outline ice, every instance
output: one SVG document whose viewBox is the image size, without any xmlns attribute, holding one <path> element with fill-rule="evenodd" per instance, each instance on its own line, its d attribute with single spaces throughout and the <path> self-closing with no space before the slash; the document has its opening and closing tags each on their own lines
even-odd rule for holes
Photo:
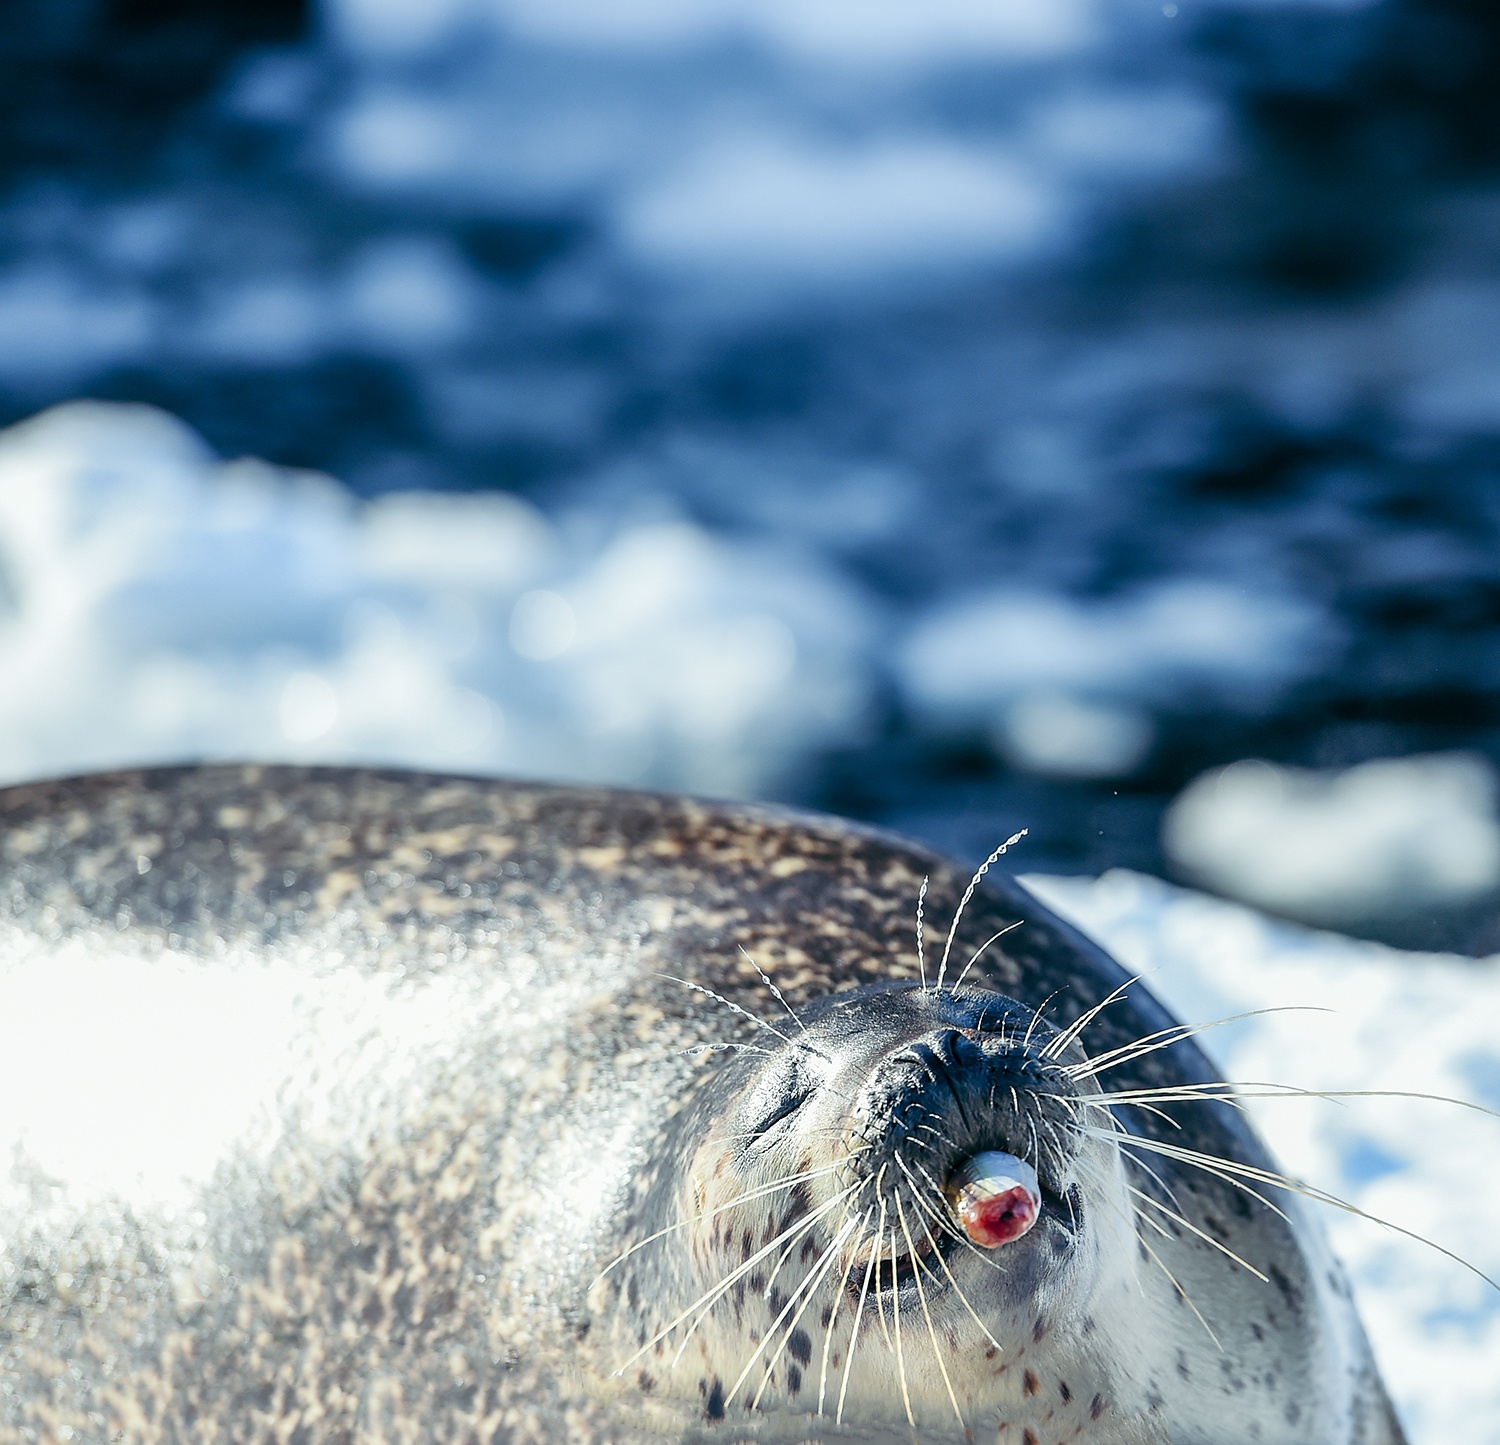
<svg viewBox="0 0 1500 1445">
<path fill-rule="evenodd" d="M 1055 691 L 1081 701 L 1147 702 L 1189 685 L 1208 688 L 1233 697 L 1270 699 L 1283 684 L 1313 667 L 1330 628 L 1314 609 L 1284 596 L 1249 594 L 1243 589 L 1196 577 L 1162 581 L 1136 594 L 1093 603 L 1010 588 L 941 603 L 909 630 L 898 660 L 899 675 L 912 701 L 935 714 L 958 719 L 993 716 L 1019 697 Z"/>
<path fill-rule="evenodd" d="M 688 161 L 681 169 L 627 202 L 619 224 L 626 244 L 652 261 L 722 277 L 725 269 L 809 277 L 825 282 L 910 268 L 949 270 L 955 263 L 1032 252 L 1057 228 L 1059 206 L 1049 187 L 1014 159 L 940 141 L 906 137 L 840 149 L 797 138 L 754 136 L 730 140 Z"/>
<path fill-rule="evenodd" d="M 1154 730 L 1149 716 L 1143 710 L 1121 705 L 1082 701 L 1061 692 L 1027 692 L 1003 710 L 997 722 L 997 741 L 1002 751 L 1019 767 L 1027 771 L 1058 776 L 1089 777 L 1121 776 L 1132 772 L 1150 749 Z"/>
<path fill-rule="evenodd" d="M 63 383 L 101 367 L 143 354 L 153 341 L 157 318 L 147 298 L 132 288 L 92 284 L 61 266 L 38 260 L 0 274 L 0 380 L 22 393 Z"/>
<path fill-rule="evenodd" d="M 9 606 L 0 623 L 0 776 L 13 779 L 127 764 L 227 757 L 417 764 L 473 771 L 675 786 L 712 794 L 764 794 L 808 746 L 859 735 L 872 678 L 870 607 L 848 583 L 812 559 L 723 540 L 684 520 L 625 521 L 605 532 L 556 523 L 514 495 L 390 495 L 360 506 L 329 478 L 245 460 L 221 465 L 189 430 L 152 408 L 75 402 L 0 435 L 0 594 Z"/>
<path fill-rule="evenodd" d="M 1095 7 L 1087 0 L 934 0 L 918 9 L 897 0 L 650 0 L 623 5 L 605 0 L 489 0 L 486 9 L 498 24 L 530 39 L 595 47 L 669 49 L 746 36 L 779 50 L 844 63 L 907 66 L 963 57 L 1028 56 L 1066 52 L 1088 41 L 1096 32 Z M 371 38 L 390 29 L 385 0 L 339 0 L 338 12 Z M 452 12 L 457 0 L 450 0 L 441 10 Z"/>
<path fill-rule="evenodd" d="M 1191 875 L 1225 894 L 1310 922 L 1337 924 L 1468 901 L 1500 885 L 1500 824 L 1495 811 L 1496 778 L 1493 767 L 1480 755 L 1461 753 L 1376 760 L 1342 771 L 1321 773 L 1248 759 L 1204 774 L 1179 795 L 1163 821 L 1167 852 Z"/>
<path fill-rule="evenodd" d="M 1476 1087 L 1476 1080 L 1500 1078 L 1494 1020 L 1500 1016 L 1500 972 L 1488 961 L 1411 953 L 1303 929 L 1136 874 L 1116 870 L 1097 880 L 1026 877 L 1038 896 L 1090 933 L 1183 1019 L 1206 1022 L 1258 1009 L 1288 1010 L 1238 1020 L 1200 1035 L 1202 1045 L 1230 1079 L 1286 1084 L 1313 1091 L 1366 1090 L 1426 1093 L 1495 1107 L 1500 1100 Z M 1413 1442 L 1500 1442 L 1500 1293 L 1431 1245 L 1450 1251 L 1492 1278 L 1500 1279 L 1500 1241 L 1492 1225 L 1500 1185 L 1500 1118 L 1430 1099 L 1331 1099 L 1248 1100 L 1250 1113 L 1286 1172 L 1430 1241 L 1429 1245 L 1328 1207 L 1319 1209 L 1332 1244 L 1352 1276 L 1357 1303 L 1388 1385 Z"/>
</svg>

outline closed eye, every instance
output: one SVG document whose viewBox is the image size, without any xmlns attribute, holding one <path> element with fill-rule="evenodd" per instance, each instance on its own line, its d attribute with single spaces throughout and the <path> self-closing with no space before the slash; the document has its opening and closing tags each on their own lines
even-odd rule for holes
<svg viewBox="0 0 1500 1445">
<path fill-rule="evenodd" d="M 790 1095 L 780 1101 L 773 1112 L 763 1119 L 751 1132 L 758 1138 L 768 1133 L 776 1126 L 787 1119 L 803 1106 L 812 1096 L 812 1090 Z"/>
</svg>

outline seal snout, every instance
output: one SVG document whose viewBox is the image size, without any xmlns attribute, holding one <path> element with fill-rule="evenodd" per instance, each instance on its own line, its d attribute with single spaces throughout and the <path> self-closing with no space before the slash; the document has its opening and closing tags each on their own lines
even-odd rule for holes
<svg viewBox="0 0 1500 1445">
<path fill-rule="evenodd" d="M 873 1159 L 916 1152 L 953 1205 L 960 1194 L 972 1209 L 988 1215 L 1001 1206 L 980 1203 L 1003 1195 L 1000 1180 L 1011 1180 L 1005 1188 L 1019 1190 L 1012 1202 L 1014 1217 L 1008 1224 L 974 1225 L 987 1235 L 1006 1230 L 1016 1239 L 1030 1228 L 1045 1196 L 1065 1194 L 1068 1174 L 1066 1082 L 1059 1071 L 1035 1051 L 1019 1043 L 1014 1033 L 950 1026 L 929 1031 L 888 1053 L 873 1069 L 858 1108 L 864 1141 L 877 1146 Z M 984 1172 L 990 1164 L 1000 1173 Z"/>
</svg>

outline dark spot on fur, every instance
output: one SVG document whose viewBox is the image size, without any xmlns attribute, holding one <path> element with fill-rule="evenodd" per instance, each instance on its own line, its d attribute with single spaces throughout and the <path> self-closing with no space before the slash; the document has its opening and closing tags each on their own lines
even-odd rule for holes
<svg viewBox="0 0 1500 1445">
<path fill-rule="evenodd" d="M 1284 1410 L 1284 1414 L 1288 1424 L 1295 1426 L 1300 1419 L 1301 1412 L 1301 1408 L 1295 1401 L 1289 1401 Z"/>
<path fill-rule="evenodd" d="M 1184 1351 L 1180 1349 L 1178 1351 L 1176 1369 L 1180 1377 L 1185 1381 L 1190 1378 L 1190 1372 L 1186 1356 Z"/>
<path fill-rule="evenodd" d="M 742 1258 L 747 1261 L 753 1252 L 753 1239 L 750 1231 L 746 1229 L 743 1234 L 742 1245 Z"/>
<path fill-rule="evenodd" d="M 710 1420 L 719 1420 L 724 1418 L 725 1408 L 724 1388 L 720 1379 L 716 1376 L 708 1393 L 705 1409 L 706 1418 Z"/>
<path fill-rule="evenodd" d="M 811 1356 L 812 1346 L 810 1338 L 806 1331 L 799 1328 L 793 1331 L 787 1343 L 787 1348 L 794 1359 L 804 1366 L 808 1364 Z"/>
<path fill-rule="evenodd" d="M 1071 1400 L 1071 1392 L 1070 1388 L 1065 1381 L 1059 1381 L 1059 1390 L 1061 1398 L 1065 1403 Z"/>
<path fill-rule="evenodd" d="M 1251 1331 L 1257 1341 L 1263 1341 L 1265 1337 L 1264 1331 L 1258 1323 L 1251 1322 Z"/>
<path fill-rule="evenodd" d="M 1035 1434 L 1028 1428 L 1023 1431 L 1023 1445 L 1038 1445 L 1038 1440 Z"/>
<path fill-rule="evenodd" d="M 815 1239 L 810 1234 L 804 1241 L 799 1252 L 799 1262 L 805 1264 L 812 1255 L 817 1252 L 818 1245 Z"/>
<path fill-rule="evenodd" d="M 821 1326 L 826 1329 L 831 1322 L 833 1310 L 832 1305 L 825 1305 L 821 1312 Z"/>
<path fill-rule="evenodd" d="M 1023 1373 L 1023 1393 L 1028 1396 L 1034 1395 L 1037 1391 L 1038 1387 L 1038 1382 L 1033 1372 L 1028 1369 Z"/>
<path fill-rule="evenodd" d="M 1097 1394 L 1093 1398 L 1090 1405 L 1090 1418 L 1093 1420 L 1098 1420 L 1104 1411 L 1105 1405 L 1105 1401 L 1101 1395 Z"/>
<path fill-rule="evenodd" d="M 800 1393 L 803 1378 L 801 1370 L 795 1365 L 789 1365 L 787 1369 L 787 1387 L 789 1392 L 794 1395 Z"/>
<path fill-rule="evenodd" d="M 1084 1318 L 1081 1327 L 1081 1333 L 1086 1336 L 1092 1333 L 1096 1327 L 1096 1323 L 1091 1314 Z"/>
<path fill-rule="evenodd" d="M 1298 1312 L 1302 1305 L 1302 1293 L 1274 1263 L 1267 1266 L 1267 1272 L 1285 1299 L 1289 1308 Z"/>
<path fill-rule="evenodd" d="M 638 1377 L 638 1383 L 639 1387 L 643 1393 L 649 1393 L 655 1388 L 655 1380 L 647 1371 L 642 1370 Z"/>
<path fill-rule="evenodd" d="M 997 1351 L 993 1345 L 989 1345 L 985 1347 L 984 1356 L 985 1360 L 991 1360 L 995 1358 Z"/>
<path fill-rule="evenodd" d="M 1039 1317 L 1034 1325 L 1033 1332 L 1033 1339 L 1034 1343 L 1040 1343 L 1047 1332 L 1049 1327 L 1046 1321 Z"/>
<path fill-rule="evenodd" d="M 637 1277 L 632 1275 L 629 1280 L 627 1291 L 628 1302 L 632 1311 L 638 1310 L 639 1304 L 639 1286 Z"/>
</svg>

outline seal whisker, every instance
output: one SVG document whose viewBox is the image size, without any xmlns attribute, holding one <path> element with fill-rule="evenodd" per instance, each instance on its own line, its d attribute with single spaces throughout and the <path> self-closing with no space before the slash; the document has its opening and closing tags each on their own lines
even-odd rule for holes
<svg viewBox="0 0 1500 1445">
<path fill-rule="evenodd" d="M 1043 1016 L 1046 1009 L 1057 996 L 1060 990 L 1053 990 L 1043 1001 L 1039 1007 L 1032 1012 L 1032 1016 L 1021 1039 L 1019 1047 L 1023 1052 L 1029 1048 L 1034 1031 L 1039 1023 L 1043 1022 Z"/>
<path fill-rule="evenodd" d="M 942 1377 L 960 1427 L 968 1431 L 954 1391 L 932 1321 L 930 1309 L 921 1276 L 921 1269 L 915 1267 L 918 1260 L 918 1252 L 907 1224 L 899 1190 L 896 1195 L 897 1213 L 910 1255 L 914 1263 L 913 1273 L 932 1345 L 934 1357 Z"/>
<path fill-rule="evenodd" d="M 1126 1185 L 1128 1192 L 1177 1222 L 1240 1265 L 1265 1283 L 1269 1283 L 1269 1277 L 1229 1248 L 1176 1211 L 1156 1200 L 1150 1194 L 1131 1185 Z"/>
<path fill-rule="evenodd" d="M 740 952 L 750 963 L 772 994 L 802 1031 L 803 1035 L 808 1034 L 805 1024 L 787 1002 L 781 991 L 749 952 L 741 945 L 737 945 Z"/>
<path fill-rule="evenodd" d="M 926 992 L 925 954 L 924 941 L 924 905 L 930 879 L 925 875 L 919 889 L 916 907 L 916 945 L 919 964 L 919 970 L 922 990 Z"/>
<path fill-rule="evenodd" d="M 821 1417 L 824 1411 L 832 1339 L 835 1325 L 848 1288 L 848 1283 L 857 1259 L 857 1251 L 847 1251 L 847 1261 L 842 1275 L 833 1297 L 833 1301 L 825 1328 L 825 1335 L 821 1361 L 818 1400 L 816 1414 Z M 856 1237 L 864 1227 L 870 1212 L 868 1207 L 855 1222 L 854 1233 Z"/>
<path fill-rule="evenodd" d="M 1173 1102 L 1218 1100 L 1237 1107 L 1240 1100 L 1256 1098 L 1318 1098 L 1336 1101 L 1348 1098 L 1400 1098 L 1451 1104 L 1500 1119 L 1500 1111 L 1454 1096 L 1442 1096 L 1418 1092 L 1386 1090 L 1320 1090 L 1260 1081 L 1234 1082 L 1210 1081 L 1205 1083 L 1149 1089 L 1113 1092 L 1099 1097 L 1107 1102 L 1124 1102 L 1140 1107 L 1147 1101 Z M 1079 1102 L 1094 1104 L 1094 1096 L 1080 1097 Z"/>
<path fill-rule="evenodd" d="M 998 1352 L 1003 1352 L 1003 1347 L 974 1309 L 967 1295 L 957 1281 L 925 1219 L 920 1221 L 930 1243 L 934 1254 L 947 1277 L 958 1298 L 990 1344 Z"/>
<path fill-rule="evenodd" d="M 726 1042 L 715 1044 L 700 1044 L 677 1050 L 679 1054 L 690 1056 L 711 1052 L 733 1051 L 752 1052 L 774 1057 L 775 1051 L 737 1042 Z"/>
<path fill-rule="evenodd" d="M 670 1234 L 748 1203 L 797 1184 L 838 1172 L 844 1166 L 842 1160 L 834 1163 L 789 1176 L 741 1195 L 721 1206 L 691 1219 L 679 1221 L 653 1233 L 623 1252 L 602 1269 L 589 1286 L 591 1290 L 612 1270 L 642 1248 Z"/>
<path fill-rule="evenodd" d="M 618 1378 L 630 1366 L 700 1310 L 707 1312 L 738 1279 L 781 1245 L 788 1231 L 782 1231 L 771 1241 L 735 1268 L 726 1276 L 706 1291 L 623 1363 L 613 1374 Z M 789 1229 L 802 1233 L 811 1228 L 819 1218 L 851 1194 L 859 1186 L 851 1186 L 794 1223 Z M 679 1348 L 679 1356 L 696 1327 L 696 1322 Z"/>
<path fill-rule="evenodd" d="M 915 1432 L 916 1424 L 912 1408 L 906 1375 L 900 1321 L 900 1292 L 896 1279 L 896 1264 L 897 1254 L 894 1227 L 891 1233 L 890 1265 L 891 1279 L 892 1334 L 894 1338 L 900 1388 L 909 1425 Z M 895 1194 L 899 1208 L 899 1193 Z"/>
<path fill-rule="evenodd" d="M 954 992 L 962 985 L 963 980 L 988 948 L 1002 937 L 1021 926 L 1023 919 L 1018 919 L 995 932 L 973 953 L 960 974 L 951 987 Z"/>
<path fill-rule="evenodd" d="M 756 1359 L 767 1347 L 796 1303 L 798 1296 L 805 1293 L 805 1297 L 782 1334 L 781 1344 L 767 1356 L 766 1370 L 761 1383 L 750 1403 L 749 1409 L 756 1409 L 774 1371 L 775 1363 L 813 1299 L 818 1284 L 838 1257 L 840 1247 L 856 1226 L 852 1220 L 843 1225 L 793 1292 L 780 1313 L 768 1329 L 762 1342 L 753 1353 L 726 1398 L 732 1398 L 753 1367 Z"/>
<path fill-rule="evenodd" d="M 1134 1155 L 1124 1156 L 1129 1165 L 1142 1171 L 1151 1181 L 1157 1185 L 1170 1200 L 1173 1206 L 1179 1210 L 1183 1207 L 1174 1189 L 1162 1178 L 1160 1173 L 1146 1160 Z M 1111 1114 L 1109 1117 L 1113 1126 L 1124 1129 Z"/>
<path fill-rule="evenodd" d="M 887 1206 L 884 1198 L 879 1196 L 877 1183 L 877 1195 L 879 1199 L 880 1211 L 874 1241 L 874 1256 L 877 1262 L 875 1300 L 882 1333 L 888 1347 L 895 1348 L 890 1328 L 885 1317 L 884 1299 L 885 1287 L 879 1278 L 879 1268 L 885 1248 L 884 1226 L 887 1213 Z M 892 1250 L 892 1273 L 894 1276 L 894 1250 Z"/>
<path fill-rule="evenodd" d="M 946 1231 L 951 1233 L 956 1242 L 965 1248 L 990 1269 L 1000 1273 L 1005 1273 L 1004 1267 L 974 1245 L 967 1235 L 957 1228 L 944 1212 L 921 1197 L 920 1188 L 913 1179 L 918 1204 Z M 942 1198 L 942 1192 L 926 1169 L 921 1170 L 937 1197 Z M 905 1170 L 905 1163 L 897 1158 L 898 1166 Z"/>
<path fill-rule="evenodd" d="M 878 1233 L 877 1229 L 877 1244 L 871 1251 L 866 1266 L 865 1274 L 853 1319 L 851 1335 L 845 1359 L 843 1376 L 835 1416 L 836 1424 L 841 1424 L 853 1362 L 853 1358 L 865 1312 L 865 1305 L 878 1252 Z M 881 1208 L 881 1218 L 883 1222 L 884 1206 L 882 1201 Z"/>
<path fill-rule="evenodd" d="M 1108 1202 L 1100 1215 L 1120 1248 L 1127 1248 L 1126 1235 L 1132 1241 L 1139 1241 L 1138 1224 L 1142 1216 L 1138 1208 L 1127 1199 L 1122 1199 L 1111 1194 L 1102 1196 Z M 1102 1180 L 1102 1174 L 1091 1162 L 1080 1159 L 1077 1164 L 1079 1178 L 1098 1187 Z M 1131 1281 L 1136 1293 L 1144 1298 L 1145 1289 L 1138 1276 L 1132 1273 Z M 1157 1225 L 1159 1233 L 1166 1234 Z M 1075 1230 L 1077 1225 L 1075 1216 L 1074 1221 Z"/>
<path fill-rule="evenodd" d="M 770 1032 L 787 1044 L 793 1044 L 794 1040 L 755 1014 L 705 986 L 662 972 L 656 972 L 655 976 L 678 984 L 693 991 L 701 993 L 715 1000 L 756 1025 Z"/>
<path fill-rule="evenodd" d="M 1223 1353 L 1224 1346 L 1191 1297 L 1153 1247 L 1138 1235 L 1137 1238 L 1140 1245 L 1157 1265 L 1176 1290 L 1178 1294 L 1197 1319 L 1215 1345 Z"/>
<path fill-rule="evenodd" d="M 1131 986 L 1143 978 L 1146 974 L 1138 974 L 1121 983 L 1099 1002 L 1089 1008 L 1043 1047 L 1040 1052 L 1043 1058 L 1056 1059 L 1074 1041 L 1103 1010 L 1121 998 Z"/>
<path fill-rule="evenodd" d="M 1064 1071 L 1072 1079 L 1093 1077 L 1104 1070 L 1132 1062 L 1151 1053 L 1211 1029 L 1247 1018 L 1281 1012 L 1298 1011 L 1333 1012 L 1325 1008 L 1307 1005 L 1285 1005 L 1246 1011 L 1235 1015 L 1196 1025 L 1178 1025 L 1149 1034 L 1128 1044 L 1089 1058 L 1079 1065 L 1065 1066 Z"/>
<path fill-rule="evenodd" d="M 1195 1166 L 1209 1173 L 1227 1171 L 1227 1175 L 1240 1175 L 1334 1207 L 1385 1227 L 1423 1244 L 1461 1265 L 1500 1292 L 1500 1284 L 1462 1257 L 1420 1234 L 1363 1210 L 1319 1188 L 1271 1171 L 1203 1154 L 1198 1151 L 1142 1139 L 1136 1136 L 1126 1136 L 1118 1142 L 1132 1147 L 1147 1148 Z M 1272 1209 L 1276 1207 L 1256 1194 Z"/>
<path fill-rule="evenodd" d="M 1193 1150 L 1186 1150 L 1193 1158 L 1181 1159 L 1214 1176 L 1255 1200 L 1290 1223 L 1290 1216 L 1270 1199 L 1233 1174 L 1220 1171 L 1232 1168 L 1232 1161 Z M 1139 1146 L 1171 1158 L 1179 1158 L 1181 1151 L 1160 1141 L 1147 1140 L 1127 1132 L 1117 1124 L 1115 1132 L 1108 1135 L 1119 1148 Z M 1283 1177 L 1280 1181 L 1281 1186 L 1294 1193 L 1298 1187 L 1296 1182 Z M 1081 1133 L 1091 1133 L 1087 1126 L 1080 1126 Z M 1127 1155 L 1136 1163 L 1135 1155 Z"/>
<path fill-rule="evenodd" d="M 793 1236 L 793 1242 L 812 1229 L 820 1217 L 855 1191 L 852 1187 L 842 1194 L 834 1197 L 780 1234 L 752 1258 L 743 1262 L 703 1295 L 657 1338 L 663 1338 L 696 1311 L 700 1311 L 685 1333 L 672 1362 L 674 1367 L 680 1360 L 688 1344 L 700 1325 L 707 1319 L 713 1307 L 733 1285 L 770 1251 L 780 1245 L 790 1232 Z M 630 1364 L 638 1355 L 626 1362 L 625 1369 Z M 646 1348 L 656 1344 L 654 1339 Z"/>
<path fill-rule="evenodd" d="M 999 845 L 980 866 L 973 875 L 954 913 L 946 939 L 940 963 L 936 984 L 936 991 L 941 992 L 948 959 L 959 922 L 978 885 L 990 867 L 1013 845 L 1028 834 L 1029 830 L 1023 828 Z"/>
</svg>

